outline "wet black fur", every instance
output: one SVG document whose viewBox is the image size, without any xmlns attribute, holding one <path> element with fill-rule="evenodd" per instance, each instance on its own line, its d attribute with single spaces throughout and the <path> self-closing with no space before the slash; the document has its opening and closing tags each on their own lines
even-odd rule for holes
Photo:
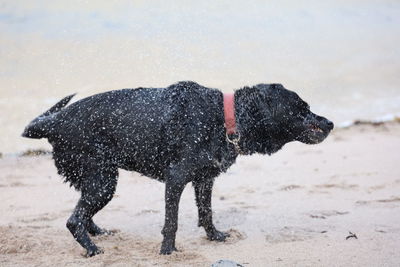
<svg viewBox="0 0 400 267">
<path fill-rule="evenodd" d="M 73 96 L 66 97 L 49 110 L 34 120 L 26 128 L 22 136 L 33 138 L 47 138 L 53 148 L 53 156 L 58 172 L 73 186 L 81 192 L 81 198 L 67 223 L 68 228 L 76 239 L 87 251 L 88 257 L 102 252 L 91 240 L 87 234 L 102 234 L 107 232 L 94 224 L 92 217 L 112 199 L 116 187 L 119 168 L 135 171 L 165 183 L 166 212 L 161 253 L 169 254 L 175 250 L 179 199 L 186 184 L 192 182 L 194 187 L 199 216 L 199 226 L 203 226 L 210 240 L 223 241 L 228 235 L 217 230 L 212 222 L 211 197 L 214 178 L 226 170 L 234 163 L 239 151 L 226 138 L 223 110 L 223 95 L 219 90 L 207 88 L 193 82 L 180 82 L 165 88 L 142 88 L 117 90 L 95 95 L 81 100 L 65 107 Z M 239 149 L 245 154 L 261 153 L 268 154 L 276 152 L 286 143 L 296 140 L 307 143 L 317 143 L 323 140 L 334 126 L 331 122 L 310 112 L 308 105 L 293 92 L 278 84 L 260 84 L 255 86 L 242 88 L 235 92 L 235 108 L 238 130 L 240 134 Z M 319 126 L 320 132 L 312 131 L 315 126 Z"/>
</svg>

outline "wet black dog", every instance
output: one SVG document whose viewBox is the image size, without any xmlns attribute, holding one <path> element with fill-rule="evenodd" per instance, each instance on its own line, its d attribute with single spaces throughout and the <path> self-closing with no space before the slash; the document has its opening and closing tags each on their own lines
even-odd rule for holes
<svg viewBox="0 0 400 267">
<path fill-rule="evenodd" d="M 77 189 L 81 191 L 81 197 L 73 213 L 67 222 L 67 227 L 79 244 L 87 250 L 87 255 L 92 256 L 102 252 L 87 236 L 108 233 L 93 222 L 92 217 L 112 199 L 117 184 L 118 168 L 135 171 L 165 183 L 165 223 L 162 231 L 163 237 L 161 248 L 161 254 L 169 254 L 175 250 L 175 237 L 177 229 L 179 199 L 186 184 L 192 181 L 198 208 L 199 226 L 203 226 L 209 240 L 224 241 L 228 235 L 216 229 L 212 220 L 211 197 L 214 178 L 229 168 L 235 161 L 239 153 L 248 155 L 253 153 L 270 154 L 277 151 L 288 142 L 297 141 L 309 144 L 315 144 L 324 140 L 334 126 L 332 122 L 311 112 L 308 105 L 295 93 L 286 89 L 281 84 L 262 84 L 237 90 L 234 94 L 234 102 L 237 132 L 234 136 L 227 136 L 224 124 L 223 94 L 219 90 L 207 88 L 193 82 L 180 82 L 165 88 L 144 88 L 117 90 L 95 95 L 81 100 L 66 107 L 72 96 L 66 97 L 49 110 L 34 120 L 26 128 L 22 136 L 32 138 L 47 138 L 53 148 L 53 157 L 59 173 Z"/>
</svg>

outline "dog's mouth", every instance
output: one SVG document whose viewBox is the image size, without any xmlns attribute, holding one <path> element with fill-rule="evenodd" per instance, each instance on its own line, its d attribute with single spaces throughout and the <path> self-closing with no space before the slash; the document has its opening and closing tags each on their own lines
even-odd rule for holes
<svg viewBox="0 0 400 267">
<path fill-rule="evenodd" d="M 331 130 L 325 130 L 319 126 L 320 125 L 313 123 L 309 123 L 311 124 L 305 125 L 305 129 L 303 131 L 296 139 L 297 140 L 304 143 L 309 144 L 317 144 L 323 141 L 328 135 L 330 131 Z"/>
<path fill-rule="evenodd" d="M 316 124 L 312 124 L 308 125 L 305 132 L 304 133 L 306 137 L 306 143 L 311 144 L 317 144 L 323 141 L 328 135 L 330 131 L 322 129 L 321 127 Z"/>
<path fill-rule="evenodd" d="M 311 132 L 316 133 L 324 133 L 324 132 L 321 128 L 314 124 L 313 124 L 308 127 Z"/>
</svg>

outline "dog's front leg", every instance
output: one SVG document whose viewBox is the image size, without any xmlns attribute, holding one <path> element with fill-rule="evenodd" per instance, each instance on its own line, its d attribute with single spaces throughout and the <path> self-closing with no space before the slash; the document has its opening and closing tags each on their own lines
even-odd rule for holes
<svg viewBox="0 0 400 267">
<path fill-rule="evenodd" d="M 179 176 L 167 180 L 165 190 L 165 223 L 162 231 L 163 237 L 160 253 L 165 255 L 170 254 L 174 251 L 177 251 L 175 244 L 175 239 L 178 226 L 178 214 L 179 204 L 180 198 L 186 184 L 186 183 L 179 179 Z"/>
<path fill-rule="evenodd" d="M 212 196 L 213 178 L 206 181 L 197 182 L 193 182 L 195 191 L 196 203 L 198 207 L 199 226 L 203 226 L 206 232 L 208 239 L 214 241 L 225 241 L 229 234 L 217 230 L 213 224 L 211 202 Z"/>
</svg>

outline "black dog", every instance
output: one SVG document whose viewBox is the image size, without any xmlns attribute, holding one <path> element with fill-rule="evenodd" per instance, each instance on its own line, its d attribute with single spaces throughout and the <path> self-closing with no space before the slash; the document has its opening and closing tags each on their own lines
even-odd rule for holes
<svg viewBox="0 0 400 267">
<path fill-rule="evenodd" d="M 74 95 L 64 98 L 49 110 L 34 120 L 26 128 L 22 136 L 32 138 L 47 138 L 53 148 L 53 157 L 59 174 L 74 187 L 81 192 L 81 197 L 73 213 L 67 222 L 67 227 L 79 244 L 87 250 L 87 255 L 92 256 L 102 252 L 87 236 L 108 233 L 93 222 L 92 217 L 112 199 L 117 184 L 118 168 L 135 171 L 165 183 L 165 223 L 162 231 L 163 237 L 160 254 L 169 254 L 175 251 L 175 237 L 177 229 L 178 207 L 182 191 L 187 183 L 192 182 L 198 208 L 199 226 L 203 226 L 209 240 L 224 241 L 228 235 L 216 229 L 212 220 L 211 197 L 214 178 L 231 166 L 239 154 L 271 154 L 277 151 L 288 142 L 297 141 L 309 144 L 321 143 L 333 128 L 332 122 L 311 112 L 308 105 L 295 93 L 286 89 L 281 84 L 262 84 L 237 90 L 234 94 L 234 123 L 236 128 L 233 134 L 226 132 L 224 110 L 224 96 L 219 90 L 207 88 L 193 82 L 180 82 L 165 88 L 142 88 L 117 90 L 95 95 L 81 100 L 64 108 Z"/>
</svg>

